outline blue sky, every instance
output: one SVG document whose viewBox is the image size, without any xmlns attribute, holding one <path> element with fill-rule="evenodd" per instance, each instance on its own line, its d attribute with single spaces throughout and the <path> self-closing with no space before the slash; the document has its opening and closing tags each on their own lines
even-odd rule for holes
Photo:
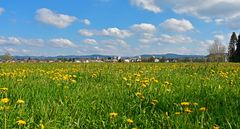
<svg viewBox="0 0 240 129">
<path fill-rule="evenodd" d="M 50 0 L 20 0 L 0 0 L 0 54 L 4 54 L 7 51 L 14 55 L 31 55 L 42 56 L 73 55 L 105 54 L 126 56 L 144 54 L 161 54 L 165 53 L 188 54 L 208 54 L 207 49 L 209 45 L 213 43 L 216 39 L 221 42 L 227 47 L 228 43 L 229 37 L 233 31 L 239 32 L 240 24 L 240 1 L 234 0 L 224 1 L 226 0 L 211 0 L 211 2 L 204 0 L 180 0 L 107 0 Z"/>
</svg>

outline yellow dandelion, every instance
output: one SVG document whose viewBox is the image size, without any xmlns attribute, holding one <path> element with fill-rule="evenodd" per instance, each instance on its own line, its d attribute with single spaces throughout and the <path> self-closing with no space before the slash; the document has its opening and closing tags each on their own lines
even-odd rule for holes
<svg viewBox="0 0 240 129">
<path fill-rule="evenodd" d="M 26 125 L 26 121 L 22 120 L 18 120 L 17 123 L 17 124 L 21 126 L 22 125 Z"/>
<path fill-rule="evenodd" d="M 0 102 L 4 103 L 8 103 L 10 100 L 8 98 L 4 98 L 0 100 L 2 101 Z"/>
<path fill-rule="evenodd" d="M 191 109 L 187 108 L 186 109 L 185 107 L 184 112 L 189 113 L 193 112 L 192 111 Z"/>
<path fill-rule="evenodd" d="M 24 100 L 18 99 L 16 103 L 19 104 L 24 104 L 26 102 Z"/>
<path fill-rule="evenodd" d="M 123 80 L 125 81 L 129 80 L 125 77 L 123 77 Z"/>
<path fill-rule="evenodd" d="M 43 124 L 41 122 L 40 127 L 42 129 L 44 129 L 45 128 Z"/>
<path fill-rule="evenodd" d="M 158 100 L 152 100 L 151 103 L 154 107 L 158 102 Z"/>
<path fill-rule="evenodd" d="M 178 112 L 175 112 L 175 115 L 180 115 L 182 113 Z"/>
<path fill-rule="evenodd" d="M 3 92 L 7 92 L 8 90 L 8 88 L 0 88 L 0 91 Z"/>
<path fill-rule="evenodd" d="M 110 118 L 114 118 L 119 114 L 117 113 L 113 112 L 109 114 L 110 116 Z"/>
<path fill-rule="evenodd" d="M 131 129 L 138 129 L 135 127 L 133 128 Z"/>
<path fill-rule="evenodd" d="M 188 102 L 181 102 L 181 105 L 184 106 L 189 106 L 191 104 Z"/>
<path fill-rule="evenodd" d="M 214 124 L 213 129 L 219 129 L 221 128 L 217 125 L 215 125 Z"/>
<path fill-rule="evenodd" d="M 131 119 L 127 119 L 127 123 L 131 125 L 132 123 L 133 125 L 133 120 Z"/>
<path fill-rule="evenodd" d="M 202 107 L 198 110 L 203 112 L 207 110 L 207 108 L 206 107 Z"/>
<path fill-rule="evenodd" d="M 195 102 L 191 104 L 194 106 L 198 106 L 198 103 Z"/>
</svg>

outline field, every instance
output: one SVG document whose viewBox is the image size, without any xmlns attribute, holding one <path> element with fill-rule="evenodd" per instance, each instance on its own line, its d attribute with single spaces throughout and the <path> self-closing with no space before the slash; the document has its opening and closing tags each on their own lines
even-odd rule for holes
<svg viewBox="0 0 240 129">
<path fill-rule="evenodd" d="M 133 129 L 199 129 L 240 129 L 240 64 L 231 64 L 225 63 L 219 64 L 201 63 L 185 63 L 171 64 L 165 63 L 161 64 L 141 63 L 126 64 L 122 63 L 93 63 L 85 64 L 63 63 L 42 63 L 37 64 L 31 63 L 25 63 L 21 64 L 13 63 L 2 63 L 0 67 L 0 128 L 12 129 L 17 128 L 27 128 L 32 129 L 36 128 L 43 129 L 90 129 L 109 128 L 116 129 L 120 128 Z"/>
</svg>

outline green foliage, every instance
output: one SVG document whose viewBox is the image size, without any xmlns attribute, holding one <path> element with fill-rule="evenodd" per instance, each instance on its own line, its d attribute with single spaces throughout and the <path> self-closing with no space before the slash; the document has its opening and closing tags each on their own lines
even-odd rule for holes
<svg viewBox="0 0 240 129">
<path fill-rule="evenodd" d="M 235 32 L 233 32 L 229 43 L 228 52 L 228 61 L 230 62 L 234 62 L 235 60 L 236 55 L 235 57 L 236 48 L 236 45 L 238 40 L 237 36 Z"/>
<path fill-rule="evenodd" d="M 130 63 L 126 64 L 122 63 L 92 63 L 86 64 L 64 63 L 41 63 L 37 64 L 25 63 L 21 64 L 13 63 L 2 63 L 0 66 L 0 100 L 7 97 L 10 101 L 6 103 L 0 102 L 0 129 L 5 127 L 10 129 L 19 128 L 27 128 L 31 129 L 44 127 L 47 129 L 92 129 L 111 128 L 116 129 L 120 128 L 129 129 L 135 128 L 142 129 L 164 129 L 168 128 L 177 129 L 212 129 L 215 125 L 225 129 L 229 128 L 236 129 L 240 129 L 240 121 L 239 117 L 240 113 L 240 85 L 239 64 L 219 63 L 221 64 L 206 64 L 178 63 L 180 64 L 162 63 Z M 27 125 L 18 125 L 19 120 L 25 121 Z M 23 104 L 16 103 L 18 99 L 24 100 Z"/>
<path fill-rule="evenodd" d="M 1 60 L 8 61 L 13 59 L 13 58 L 9 52 L 6 52 L 1 58 L 3 59 Z"/>
</svg>

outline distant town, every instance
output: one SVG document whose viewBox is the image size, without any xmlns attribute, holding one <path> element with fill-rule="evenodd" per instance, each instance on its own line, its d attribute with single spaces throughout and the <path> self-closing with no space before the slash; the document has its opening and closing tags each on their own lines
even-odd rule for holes
<svg viewBox="0 0 240 129">
<path fill-rule="evenodd" d="M 78 63 L 103 62 L 123 62 L 127 63 L 136 62 L 156 62 L 154 63 L 163 62 L 211 62 L 211 56 L 195 55 L 184 55 L 172 54 L 152 55 L 142 55 L 129 57 L 125 56 L 123 57 L 119 56 L 101 55 L 95 55 L 75 56 L 57 56 L 53 57 L 35 56 L 12 56 L 8 53 L 5 53 L 7 54 L 1 56 L 0 61 L 1 63 L 6 62 L 18 62 L 22 63 L 29 62 L 50 62 L 48 63 L 57 62 L 74 62 Z M 218 60 L 218 62 L 226 62 L 227 60 L 227 54 L 225 54 L 223 59 Z"/>
</svg>

